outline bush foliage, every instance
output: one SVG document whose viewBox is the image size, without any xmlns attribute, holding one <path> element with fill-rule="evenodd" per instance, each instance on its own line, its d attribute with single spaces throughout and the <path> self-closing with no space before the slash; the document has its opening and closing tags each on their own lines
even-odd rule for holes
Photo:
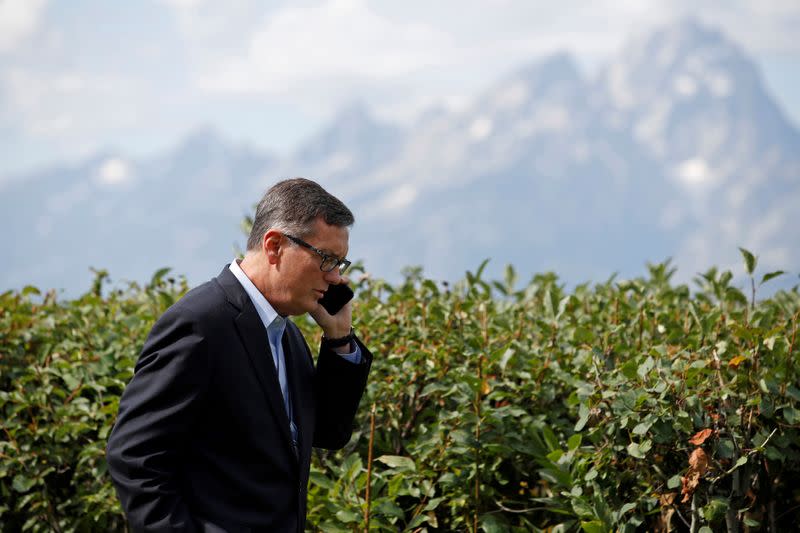
<svg viewBox="0 0 800 533">
<path fill-rule="evenodd" d="M 412 269 L 398 286 L 362 275 L 357 282 L 356 330 L 376 356 L 353 439 L 343 451 L 316 453 L 309 488 L 309 528 L 328 532 L 373 531 L 694 531 L 791 530 L 800 518 L 800 375 L 796 337 L 800 298 L 797 287 L 755 302 L 755 279 L 748 295 L 733 286 L 731 273 L 712 269 L 697 278 L 697 290 L 670 282 L 674 270 L 667 263 L 648 266 L 648 276 L 628 281 L 586 284 L 567 291 L 554 274 L 537 275 L 521 289 L 510 266 L 503 281 L 484 281 L 481 268 L 453 286 L 434 283 Z M 154 320 L 188 288 L 162 270 L 146 285 L 108 291 L 105 272 L 98 272 L 93 288 L 79 299 L 63 302 L 32 287 L 0 295 L 0 407 L 3 423 L 0 439 L 0 531 L 112 531 L 126 529 L 104 462 L 105 442 L 139 350 Z M 297 319 L 312 344 L 318 333 L 309 320 Z"/>
</svg>

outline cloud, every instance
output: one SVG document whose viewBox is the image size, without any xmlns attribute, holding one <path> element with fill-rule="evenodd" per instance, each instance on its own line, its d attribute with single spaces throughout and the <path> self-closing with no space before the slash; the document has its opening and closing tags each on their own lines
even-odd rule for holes
<svg viewBox="0 0 800 533">
<path fill-rule="evenodd" d="M 419 192 L 418 188 L 411 184 L 401 184 L 394 187 L 383 194 L 373 203 L 369 206 L 365 208 L 361 216 L 365 219 L 369 219 L 400 215 L 408 209 L 418 196 Z"/>
<path fill-rule="evenodd" d="M 251 36 L 245 57 L 230 56 L 199 78 L 199 85 L 207 90 L 229 92 L 288 92 L 303 84 L 333 79 L 388 79 L 409 74 L 422 69 L 446 64 L 452 60 L 453 46 L 447 34 L 426 23 L 409 23 L 393 21 L 376 13 L 363 0 L 329 0 L 318 5 L 307 7 L 289 7 L 274 14 Z"/>
<path fill-rule="evenodd" d="M 402 8 L 389 1 L 327 0 L 267 8 L 242 0 L 223 14 L 212 3 L 186 0 L 162 0 L 172 4 L 196 53 L 192 79 L 199 90 L 224 96 L 243 94 L 286 99 L 307 109 L 333 108 L 354 97 L 368 98 L 394 118 L 408 118 L 451 95 L 462 100 L 486 87 L 487 82 L 537 57 L 566 49 L 592 64 L 600 64 L 623 47 L 632 34 L 645 33 L 680 16 L 691 15 L 717 26 L 737 40 L 743 38 L 749 50 L 800 49 L 793 27 L 786 23 L 800 17 L 800 10 L 788 2 L 774 1 L 762 12 L 758 3 L 740 0 L 729 5 L 719 0 L 699 5 L 688 0 L 637 2 L 625 0 L 601 0 L 591 4 L 576 0 L 564 0 L 556 10 L 546 3 L 526 0 L 496 0 L 487 7 L 487 2 L 445 0 L 432 4 L 418 0 L 408 0 Z M 751 24 L 761 29 L 754 33 Z"/>
<path fill-rule="evenodd" d="M 197 8 L 202 2 L 202 0 L 163 0 L 161 1 L 174 9 L 179 10 L 188 10 Z"/>
<path fill-rule="evenodd" d="M 27 37 L 35 31 L 38 25 L 46 4 L 46 0 L 2 0 L 0 4 L 0 53 L 12 51 Z"/>
<path fill-rule="evenodd" d="M 330 117 L 341 104 L 357 99 L 368 101 L 380 117 L 409 122 L 436 103 L 460 111 L 496 79 L 541 56 L 561 50 L 573 52 L 584 64 L 599 65 L 620 49 L 633 32 L 643 33 L 688 13 L 724 31 L 749 52 L 782 50 L 800 54 L 800 41 L 795 36 L 800 19 L 800 4 L 795 0 L 711 0 L 699 4 L 693 0 L 599 0 L 593 3 L 576 0 L 564 0 L 556 6 L 537 0 L 410 0 L 400 3 L 384 0 L 228 0 L 160 0 L 137 7 L 135 13 L 98 7 L 96 2 L 65 6 L 47 0 L 0 0 L 0 127 L 28 143 L 40 143 L 39 152 L 54 157 L 73 152 L 77 142 L 90 146 L 135 144 L 148 150 L 200 122 L 217 122 L 223 129 L 238 130 L 245 124 L 260 144 L 285 149 Z M 106 47 L 111 30 L 124 25 L 126 34 L 113 48 Z M 721 94 L 728 90 L 724 79 L 705 80 Z M 259 120 L 265 125 L 247 126 L 249 108 Z M 506 95 L 510 103 L 526 96 L 512 90 Z M 696 76 L 692 81 L 700 88 L 704 81 Z M 675 90 L 691 91 L 686 83 Z"/>
<path fill-rule="evenodd" d="M 87 75 L 82 73 L 58 71 L 43 72 L 33 67 L 27 68 L 11 68 L 0 74 L 0 86 L 3 98 L 0 102 L 4 107 L 5 120 L 20 127 L 26 134 L 35 137 L 67 137 L 89 132 L 93 133 L 105 131 L 110 127 L 133 123 L 140 120 L 136 113 L 120 105 L 134 92 L 133 83 L 119 78 Z"/>
</svg>

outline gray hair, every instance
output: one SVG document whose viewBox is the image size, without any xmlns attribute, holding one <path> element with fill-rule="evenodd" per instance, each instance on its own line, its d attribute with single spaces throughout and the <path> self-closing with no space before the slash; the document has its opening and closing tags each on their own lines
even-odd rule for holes
<svg viewBox="0 0 800 533">
<path fill-rule="evenodd" d="M 315 220 L 320 217 L 326 224 L 342 227 L 350 227 L 354 222 L 354 217 L 351 211 L 338 199 L 326 191 L 316 182 L 303 178 L 293 178 L 278 182 L 266 192 L 257 207 L 255 216 L 247 244 L 247 251 L 259 249 L 265 233 L 273 228 L 300 238 L 305 238 L 313 233 Z"/>
</svg>

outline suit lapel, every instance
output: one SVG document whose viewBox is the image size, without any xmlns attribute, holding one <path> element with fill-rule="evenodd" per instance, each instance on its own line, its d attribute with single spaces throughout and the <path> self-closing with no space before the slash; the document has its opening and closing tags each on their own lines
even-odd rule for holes
<svg viewBox="0 0 800 533">
<path fill-rule="evenodd" d="M 251 300 L 239 282 L 226 266 L 217 278 L 229 301 L 239 312 L 234 321 L 241 342 L 245 348 L 267 401 L 277 420 L 287 445 L 291 449 L 291 435 L 289 427 L 289 421 L 285 408 L 276 370 L 274 365 L 266 331 Z"/>
<path fill-rule="evenodd" d="M 313 435 L 308 434 L 314 429 L 307 425 L 308 418 L 306 414 L 310 393 L 306 388 L 312 384 L 306 382 L 309 377 L 309 365 L 311 365 L 305 343 L 295 325 L 288 321 L 282 344 L 287 368 L 287 376 L 293 412 L 293 417 L 298 430 L 301 447 L 305 447 L 305 441 L 310 442 Z"/>
</svg>

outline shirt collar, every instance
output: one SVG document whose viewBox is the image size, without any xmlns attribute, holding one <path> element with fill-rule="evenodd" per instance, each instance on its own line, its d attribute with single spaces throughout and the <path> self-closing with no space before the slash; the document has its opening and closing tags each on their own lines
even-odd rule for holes
<svg viewBox="0 0 800 533">
<path fill-rule="evenodd" d="M 269 331 L 273 331 L 277 327 L 279 333 L 282 333 L 285 326 L 285 318 L 280 316 L 274 309 L 265 297 L 256 287 L 244 272 L 239 265 L 240 259 L 234 259 L 230 264 L 229 269 L 240 283 L 252 302 L 264 326 Z"/>
</svg>

